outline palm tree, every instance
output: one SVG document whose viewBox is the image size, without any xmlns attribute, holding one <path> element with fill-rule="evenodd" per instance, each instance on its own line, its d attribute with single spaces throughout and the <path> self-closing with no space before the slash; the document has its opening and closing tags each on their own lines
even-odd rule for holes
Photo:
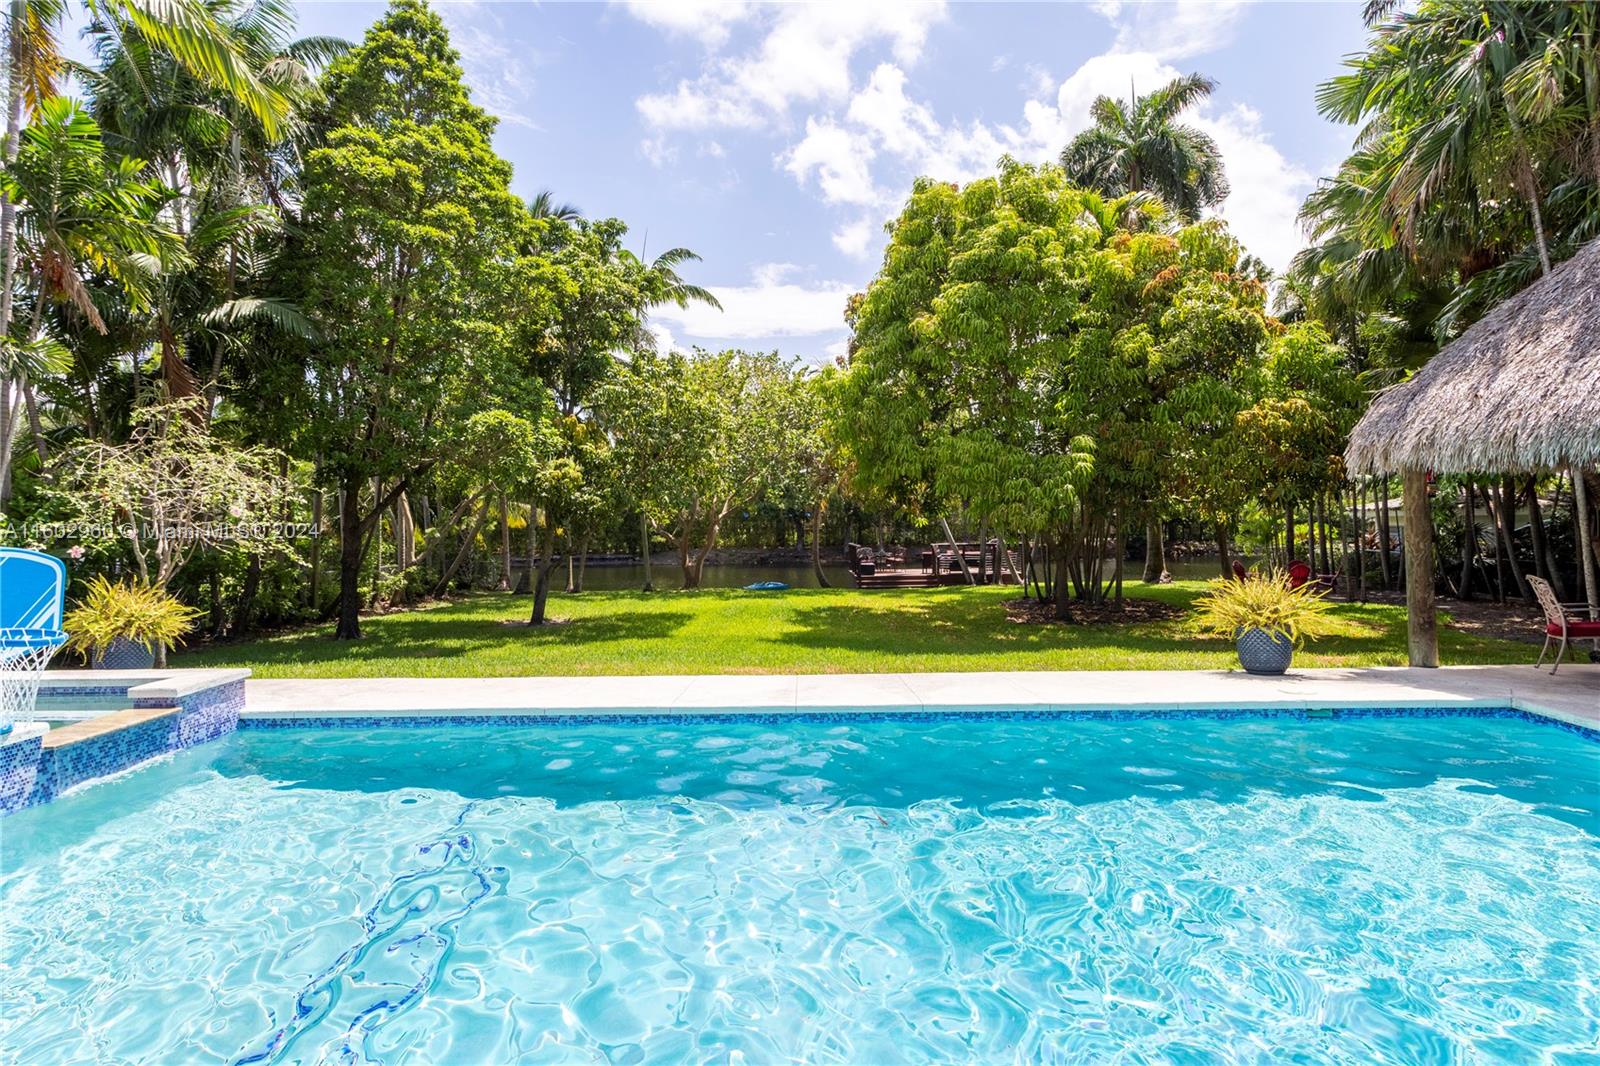
<svg viewBox="0 0 1600 1066">
<path fill-rule="evenodd" d="M 528 203 L 528 213 L 535 219 L 552 219 L 562 222 L 573 222 L 582 217 L 581 209 L 574 205 L 556 201 L 554 191 L 542 188 Z"/>
<path fill-rule="evenodd" d="M 286 0 L 210 0 L 211 15 L 227 30 L 251 72 L 282 95 L 287 105 L 275 136 L 234 98 L 202 82 L 142 35 L 99 20 L 87 31 L 99 60 L 95 69 L 80 72 L 109 141 L 152 162 L 152 170 L 175 194 L 167 205 L 172 227 L 186 247 L 177 268 L 164 272 L 147 321 L 166 393 L 175 398 L 201 394 L 201 376 L 188 364 L 203 345 L 209 346 L 211 369 L 202 386 L 208 401 L 215 401 L 230 328 L 250 319 L 305 337 L 311 326 L 291 304 L 250 288 L 263 272 L 257 249 L 275 244 L 292 201 L 298 161 L 295 141 L 305 107 L 317 99 L 316 72 L 349 46 L 337 38 L 292 39 L 293 10 Z M 200 418 L 213 408 L 210 402 L 191 406 Z"/>
<path fill-rule="evenodd" d="M 1452 290 L 1433 326 L 1443 336 L 1460 327 L 1471 315 L 1548 271 L 1553 260 L 1600 230 L 1600 63 L 1593 53 L 1595 5 L 1578 3 L 1532 5 L 1435 0 L 1378 24 L 1368 51 L 1349 62 L 1350 72 L 1326 82 L 1318 91 L 1318 110 L 1333 120 L 1359 124 L 1355 149 L 1336 179 L 1308 198 L 1303 216 L 1311 225 L 1315 260 L 1342 264 L 1333 274 L 1355 283 L 1355 301 L 1384 300 L 1382 280 L 1407 277 Z"/>
<path fill-rule="evenodd" d="M 215 19 L 203 0 L 83 0 L 92 20 L 128 37 L 137 37 L 167 54 L 181 69 L 240 103 L 268 132 L 277 133 L 288 105 L 282 93 L 252 72 L 231 33 Z M 4 10 L 5 49 L 9 67 L 6 91 L 6 135 L 3 155 L 8 169 L 15 166 L 24 140 L 23 121 L 25 111 L 40 113 L 54 96 L 64 65 L 55 33 L 66 11 L 66 0 L 12 0 Z M 19 242 L 16 187 L 34 175 L 18 175 L 0 191 L 0 339 L 12 347 L 33 344 L 39 334 L 42 303 L 36 302 L 28 338 L 12 339 Z M 57 284 L 98 329 L 104 327 L 75 270 L 60 271 L 67 258 L 62 248 L 42 243 L 35 249 L 51 258 L 29 264 L 29 272 Z M 98 161 L 101 145 L 98 131 L 88 117 L 58 113 L 49 116 L 40 131 L 82 148 L 92 136 Z M 4 399 L 20 394 L 34 413 L 33 394 L 20 361 L 9 360 L 0 387 Z M 143 200 L 132 192 L 139 176 L 120 165 L 106 169 L 116 189 L 101 189 L 102 198 L 116 191 Z M 8 471 L 13 441 L 9 411 L 0 410 L 0 468 Z M 97 261 L 92 264 L 103 271 L 116 263 L 116 256 Z M 145 220 L 132 215 L 123 221 L 125 230 Z M 117 279 L 131 285 L 132 274 Z M 35 206 L 35 223 L 42 216 Z"/>
<path fill-rule="evenodd" d="M 1148 191 L 1160 196 L 1183 221 L 1195 221 L 1203 209 L 1221 202 L 1229 192 L 1220 151 L 1211 137 L 1197 128 L 1176 121 L 1183 112 L 1207 98 L 1216 87 L 1215 80 L 1196 74 L 1179 77 L 1144 97 L 1132 91 L 1127 102 L 1101 95 L 1090 108 L 1095 124 L 1075 137 L 1061 153 L 1061 163 L 1070 181 L 1109 196 Z"/>
<path fill-rule="evenodd" d="M 43 460 L 43 439 L 30 372 L 60 361 L 21 357 L 55 350 L 44 337 L 45 311 L 51 303 L 64 303 L 101 334 L 107 327 L 83 275 L 91 271 L 112 280 L 136 306 L 148 305 L 158 265 L 171 259 L 176 247 L 172 235 L 155 221 L 166 190 L 142 177 L 143 161 L 127 157 L 109 158 L 93 119 L 75 101 L 54 97 L 41 101 L 32 121 L 18 139 L 15 156 L 0 175 L 0 195 L 17 208 L 13 223 L 20 260 L 28 265 L 27 284 L 22 287 L 32 308 L 23 335 L 2 338 L 10 354 L 0 402 L 0 485 L 9 472 L 15 441 L 14 396 L 24 404 Z"/>
</svg>

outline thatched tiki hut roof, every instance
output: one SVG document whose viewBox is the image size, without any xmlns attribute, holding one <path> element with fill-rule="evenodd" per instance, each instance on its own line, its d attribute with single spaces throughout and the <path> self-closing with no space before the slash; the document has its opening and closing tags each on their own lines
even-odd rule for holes
<svg viewBox="0 0 1600 1066">
<path fill-rule="evenodd" d="M 1581 568 L 1591 612 L 1600 613 L 1583 471 L 1600 463 L 1600 242 L 1592 241 L 1545 277 L 1501 304 L 1442 349 L 1412 379 L 1379 393 L 1353 431 L 1344 457 L 1352 473 L 1402 473 L 1405 478 L 1405 547 L 1408 559 L 1433 559 L 1433 532 L 1423 473 L 1508 473 L 1573 468 Z M 1432 564 L 1407 567 L 1408 641 L 1412 666 L 1438 666 Z"/>
<path fill-rule="evenodd" d="M 1380 392 L 1353 431 L 1344 457 L 1352 473 L 1389 473 L 1412 469 L 1447 473 L 1535 471 L 1600 464 L 1600 242 L 1592 241 L 1544 278 L 1498 306 L 1445 347 L 1410 380 Z"/>
</svg>

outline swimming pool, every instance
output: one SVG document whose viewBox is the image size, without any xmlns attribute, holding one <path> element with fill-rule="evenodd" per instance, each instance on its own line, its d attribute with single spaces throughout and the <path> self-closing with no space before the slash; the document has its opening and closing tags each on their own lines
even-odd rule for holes
<svg viewBox="0 0 1600 1066">
<path fill-rule="evenodd" d="M 1554 726 L 1505 717 L 842 720 L 247 730 L 6 819 L 0 866 L 0 1057 L 23 1061 L 297 1062 L 1062 1061 L 1283 1061 L 1528 1061 L 1549 1050 L 1592 1051 L 1600 1037 L 1600 744 Z"/>
</svg>

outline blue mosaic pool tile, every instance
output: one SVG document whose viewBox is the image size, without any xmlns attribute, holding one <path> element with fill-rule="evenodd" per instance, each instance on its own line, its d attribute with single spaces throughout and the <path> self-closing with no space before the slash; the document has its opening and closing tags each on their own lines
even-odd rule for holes
<svg viewBox="0 0 1600 1066">
<path fill-rule="evenodd" d="M 0 746 L 0 813 L 8 813 L 26 806 L 35 788 L 42 744 L 42 735 Z"/>
<path fill-rule="evenodd" d="M 314 715 L 290 717 L 246 717 L 239 722 L 240 729 L 355 729 L 484 726 L 511 727 L 534 726 L 558 727 L 606 724 L 668 726 L 726 723 L 731 720 L 762 725 L 779 725 L 792 722 L 845 724 L 875 721 L 1008 720 L 1044 720 L 1075 719 L 1107 721 L 1274 718 L 1313 721 L 1334 718 L 1397 717 L 1486 717 L 1513 718 L 1557 727 L 1600 742 L 1600 731 L 1509 707 L 1445 706 L 1425 707 L 1355 707 L 1300 709 L 1252 707 L 1223 707 L 1170 710 L 1139 708 L 1101 710 L 1078 708 L 988 708 L 972 710 L 876 709 L 805 710 L 786 712 L 745 712 L 738 708 L 677 712 L 623 710 L 607 713 L 557 712 L 544 713 L 364 715 L 360 716 Z"/>
<path fill-rule="evenodd" d="M 73 786 L 125 770 L 146 760 L 211 741 L 234 731 L 245 703 L 245 683 L 241 680 L 198 691 L 178 700 L 176 712 L 57 748 L 35 749 L 37 772 L 24 806 L 43 804 Z M 170 700 L 154 701 L 142 700 L 134 702 L 158 709 L 174 705 Z M 0 805 L 0 812 L 12 809 Z"/>
</svg>

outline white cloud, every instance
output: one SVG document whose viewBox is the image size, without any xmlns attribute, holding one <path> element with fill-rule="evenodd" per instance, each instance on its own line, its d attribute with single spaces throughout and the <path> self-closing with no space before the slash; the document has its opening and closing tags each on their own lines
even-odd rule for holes
<svg viewBox="0 0 1600 1066">
<path fill-rule="evenodd" d="M 836 229 L 832 236 L 832 242 L 840 251 L 854 258 L 864 258 L 868 254 L 875 229 L 871 221 L 865 218 L 849 222 Z"/>
<path fill-rule="evenodd" d="M 1307 169 L 1286 159 L 1272 143 L 1257 112 L 1241 103 L 1216 116 L 1202 114 L 1194 123 L 1212 136 L 1222 153 L 1231 189 L 1219 212 L 1247 250 L 1278 271 L 1284 269 L 1304 241 L 1297 219 L 1298 207 L 1314 185 L 1315 178 Z"/>
<path fill-rule="evenodd" d="M 785 120 L 793 104 L 832 105 L 845 101 L 851 90 L 850 61 L 868 43 L 884 42 L 899 62 L 911 63 L 920 55 L 930 26 L 944 16 L 943 3 L 920 3 L 915 0 L 885 0 L 878 2 L 785 5 L 770 9 L 769 30 L 754 52 L 713 58 L 695 78 L 681 80 L 672 91 L 642 96 L 635 103 L 647 123 L 658 128 L 701 129 L 721 127 L 751 128 Z"/>
<path fill-rule="evenodd" d="M 684 350 L 685 346 L 680 344 L 668 328 L 655 320 L 647 322 L 647 329 L 653 335 L 657 351 L 663 353 Z"/>
<path fill-rule="evenodd" d="M 721 311 L 704 304 L 692 304 L 686 308 L 667 305 L 652 312 L 652 321 L 663 321 L 689 338 L 740 339 L 775 337 L 805 337 L 844 331 L 843 316 L 847 299 L 860 286 L 834 281 L 807 284 L 793 279 L 798 269 L 792 264 L 778 263 L 759 266 L 752 273 L 750 284 L 708 287 L 724 307 Z"/>
<path fill-rule="evenodd" d="M 868 206 L 881 198 L 873 183 L 870 164 L 875 153 L 865 135 L 843 128 L 830 119 L 807 118 L 805 137 L 779 158 L 783 165 L 804 186 L 814 173 L 825 202 Z"/>
<path fill-rule="evenodd" d="M 675 145 L 670 144 L 666 138 L 658 136 L 644 139 L 640 143 L 640 151 L 652 166 L 659 168 L 676 161 L 678 152 Z"/>
<path fill-rule="evenodd" d="M 709 48 L 718 48 L 727 41 L 734 25 L 749 17 L 753 9 L 752 5 L 738 0 L 626 0 L 627 10 L 637 19 L 668 32 L 693 37 Z"/>
<path fill-rule="evenodd" d="M 1177 0 L 1171 3 L 1122 3 L 1103 0 L 1090 6 L 1117 27 L 1118 35 L 1112 51 L 1149 53 L 1165 60 L 1176 60 L 1212 51 L 1230 42 L 1247 4 L 1246 0 Z"/>
<path fill-rule="evenodd" d="M 524 51 L 513 48 L 498 13 L 473 4 L 459 5 L 444 4 L 439 10 L 449 29 L 452 44 L 460 54 L 464 76 L 475 102 L 504 122 L 534 129 L 540 128 L 529 114 L 534 81 L 529 66 L 535 61 Z"/>
<path fill-rule="evenodd" d="M 1112 52 L 1090 58 L 1061 83 L 1055 95 L 1055 105 L 1060 121 L 1054 130 L 1063 146 L 1067 140 L 1091 124 L 1090 108 L 1096 98 L 1103 95 L 1126 100 L 1130 92 L 1147 93 L 1180 75 L 1180 71 L 1148 52 Z"/>
</svg>

